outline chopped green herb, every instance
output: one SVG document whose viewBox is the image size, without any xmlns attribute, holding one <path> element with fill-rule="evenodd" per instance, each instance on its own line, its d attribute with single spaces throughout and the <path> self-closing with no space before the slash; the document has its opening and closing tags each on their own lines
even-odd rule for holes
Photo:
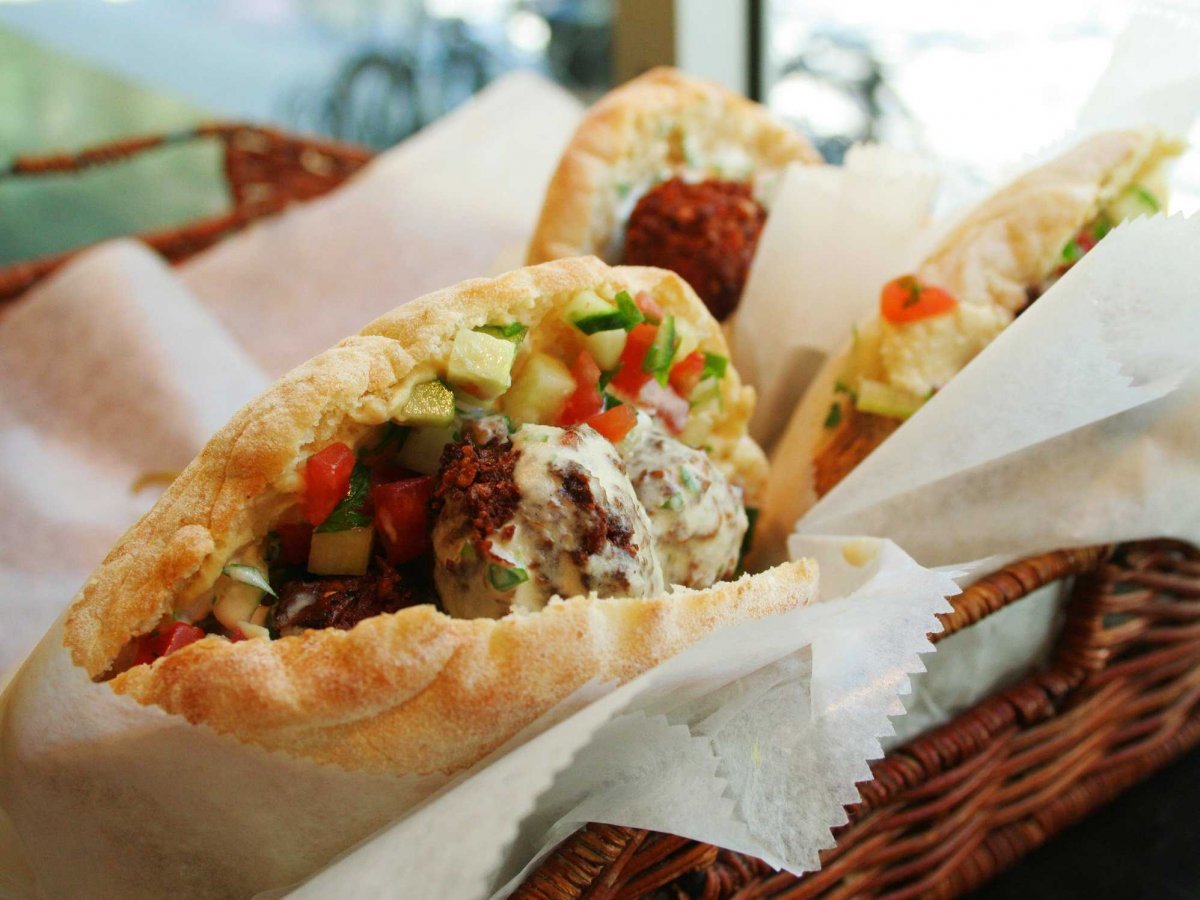
<svg viewBox="0 0 1200 900">
<path fill-rule="evenodd" d="M 615 298 L 619 312 L 624 316 L 625 322 L 624 327 L 627 332 L 632 330 L 636 325 L 645 321 L 644 315 L 628 292 L 622 290 L 618 292 Z"/>
<path fill-rule="evenodd" d="M 601 391 L 606 389 L 619 369 L 619 364 L 617 368 L 607 371 L 602 372 L 599 379 L 598 386 Z"/>
<path fill-rule="evenodd" d="M 748 523 L 748 527 L 743 539 L 736 568 L 736 576 L 739 577 L 745 573 L 744 561 L 751 548 L 759 516 L 759 509 L 752 507 L 745 507 Z"/>
<path fill-rule="evenodd" d="M 1092 238 L 1097 242 L 1107 235 L 1112 229 L 1113 225 L 1110 219 L 1106 216 L 1101 215 L 1093 225 L 1091 231 Z"/>
<path fill-rule="evenodd" d="M 399 451 L 403 446 L 411 429 L 393 421 L 389 421 L 385 425 L 380 439 L 371 451 L 372 455 L 376 455 L 388 450 Z"/>
<path fill-rule="evenodd" d="M 840 424 L 842 416 L 841 406 L 839 402 L 835 401 L 831 405 L 829 412 L 824 423 L 824 428 L 835 428 Z"/>
<path fill-rule="evenodd" d="M 224 566 L 223 573 L 235 581 L 256 587 L 273 597 L 277 596 L 270 584 L 265 573 L 254 566 L 232 563 Z"/>
<path fill-rule="evenodd" d="M 463 544 L 460 550 L 460 559 L 469 562 L 477 559 L 477 553 L 472 543 L 468 541 Z"/>
<path fill-rule="evenodd" d="M 1084 252 L 1077 240 L 1073 239 L 1064 246 L 1061 256 L 1064 262 L 1069 263 L 1073 263 L 1082 258 Z"/>
<path fill-rule="evenodd" d="M 920 285 L 916 278 L 912 276 L 906 276 L 898 280 L 898 284 L 908 292 L 908 295 L 902 304 L 902 308 L 909 308 L 916 305 L 920 300 L 922 290 Z"/>
<path fill-rule="evenodd" d="M 603 390 L 602 394 L 605 410 L 611 409 L 623 405 L 623 401 L 609 392 Z"/>
<path fill-rule="evenodd" d="M 1143 186 L 1137 184 L 1132 190 L 1136 197 L 1151 210 L 1156 213 L 1161 211 L 1161 205 L 1155 196 L 1147 189 Z"/>
<path fill-rule="evenodd" d="M 699 494 L 700 490 L 700 484 L 694 473 L 690 469 L 685 466 L 680 466 L 680 479 L 686 488 L 694 494 Z"/>
<path fill-rule="evenodd" d="M 529 581 L 529 576 L 525 569 L 517 567 L 509 567 L 491 563 L 488 569 L 488 577 L 492 587 L 499 591 L 504 592 L 510 591 L 520 584 Z"/>
<path fill-rule="evenodd" d="M 845 393 L 852 401 L 857 399 L 857 394 L 851 387 L 840 379 L 838 379 L 835 383 L 834 387 L 835 393 Z"/>
<path fill-rule="evenodd" d="M 674 493 L 662 503 L 660 508 L 676 511 L 680 510 L 684 503 L 682 495 L 677 493 Z"/>
<path fill-rule="evenodd" d="M 619 199 L 624 199 L 632 189 L 632 184 L 627 181 L 619 181 L 615 186 L 617 195 Z"/>
<path fill-rule="evenodd" d="M 370 490 L 370 472 L 367 466 L 357 463 L 352 473 L 348 494 L 338 504 L 326 520 L 315 531 L 319 533 L 344 531 L 353 528 L 365 527 L 372 524 L 372 518 L 363 512 Z"/>
<path fill-rule="evenodd" d="M 653 342 L 647 350 L 642 366 L 644 372 L 653 375 L 660 385 L 666 386 L 671 366 L 678 344 L 676 333 L 674 316 L 668 315 L 660 326 Z"/>
<path fill-rule="evenodd" d="M 719 380 L 725 377 L 728 364 L 728 358 L 719 354 L 704 351 L 704 367 L 702 371 L 701 380 L 709 377 Z"/>
<path fill-rule="evenodd" d="M 516 344 L 521 344 L 528 329 L 526 325 L 518 322 L 514 322 L 503 325 L 488 325 L 478 326 L 473 330 L 498 338 L 508 340 Z"/>
</svg>

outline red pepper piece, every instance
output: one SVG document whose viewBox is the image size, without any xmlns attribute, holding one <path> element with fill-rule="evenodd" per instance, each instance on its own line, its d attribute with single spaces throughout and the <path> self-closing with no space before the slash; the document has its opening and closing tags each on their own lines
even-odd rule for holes
<svg viewBox="0 0 1200 900">
<path fill-rule="evenodd" d="M 318 526 L 325 521 L 340 501 L 347 496 L 355 463 L 354 452 L 344 443 L 334 443 L 307 459 L 305 475 L 305 488 L 302 500 L 302 511 L 306 520 L 314 526 Z"/>
<path fill-rule="evenodd" d="M 559 417 L 559 424 L 565 426 L 578 424 L 603 411 L 604 403 L 599 389 L 600 369 L 588 352 L 581 350 L 572 368 L 572 374 L 576 384 L 575 391 L 567 398 Z"/>
<path fill-rule="evenodd" d="M 701 379 L 705 365 L 705 357 L 702 351 L 696 350 L 681 360 L 671 369 L 669 377 L 670 384 L 681 397 L 689 397 Z"/>
<path fill-rule="evenodd" d="M 913 275 L 907 275 L 892 280 L 885 285 L 881 293 L 881 315 L 892 324 L 903 324 L 953 312 L 959 302 L 946 291 L 935 286 L 923 285 Z"/>
<path fill-rule="evenodd" d="M 643 371 L 645 357 L 657 334 L 658 326 L 643 323 L 636 326 L 630 331 L 620 358 L 619 368 L 611 382 L 613 386 L 628 396 L 636 397 L 644 384 L 653 379 L 652 375 Z"/>
<path fill-rule="evenodd" d="M 422 476 L 379 485 L 371 489 L 375 508 L 375 523 L 389 561 L 394 564 L 405 563 L 432 549 L 431 536 L 430 504 L 436 480 L 434 476 Z"/>
<path fill-rule="evenodd" d="M 636 424 L 637 419 L 635 410 L 628 405 L 621 405 L 589 418 L 586 423 L 614 444 L 622 440 Z"/>
</svg>

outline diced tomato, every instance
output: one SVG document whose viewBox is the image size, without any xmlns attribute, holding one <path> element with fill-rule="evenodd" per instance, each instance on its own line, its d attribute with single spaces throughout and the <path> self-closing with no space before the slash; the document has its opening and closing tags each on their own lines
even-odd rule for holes
<svg viewBox="0 0 1200 900">
<path fill-rule="evenodd" d="M 575 390 L 566 400 L 559 418 L 559 424 L 566 426 L 582 423 L 603 410 L 604 402 L 599 388 L 600 370 L 588 351 L 581 351 L 572 368 L 572 375 L 576 384 Z"/>
<path fill-rule="evenodd" d="M 935 286 L 923 285 L 913 275 L 906 275 L 888 282 L 881 292 L 881 315 L 891 323 L 902 324 L 949 313 L 957 307 L 958 301 L 948 292 Z"/>
<path fill-rule="evenodd" d="M 670 388 L 659 385 L 654 379 L 650 379 L 643 385 L 636 398 L 637 404 L 654 412 L 670 431 L 676 434 L 681 433 L 686 425 L 690 407 L 688 401 L 681 397 Z"/>
<path fill-rule="evenodd" d="M 158 657 L 153 648 L 157 638 L 156 634 L 153 633 L 140 636 L 137 640 L 133 665 L 138 665 L 149 664 L 155 661 Z"/>
<path fill-rule="evenodd" d="M 279 536 L 280 560 L 289 565 L 305 565 L 308 559 L 313 531 L 313 526 L 307 523 L 285 523 L 277 526 L 276 531 Z"/>
<path fill-rule="evenodd" d="M 657 324 L 661 322 L 664 317 L 664 312 L 646 291 L 638 293 L 634 298 L 637 306 L 650 323 Z"/>
<path fill-rule="evenodd" d="M 623 404 L 589 418 L 586 423 L 614 444 L 622 440 L 636 424 L 637 419 L 636 412 L 631 406 Z"/>
<path fill-rule="evenodd" d="M 312 526 L 318 526 L 325 521 L 340 501 L 347 496 L 355 463 L 355 453 L 344 443 L 334 443 L 307 459 L 305 475 L 305 488 L 301 504 L 304 517 Z"/>
<path fill-rule="evenodd" d="M 148 664 L 204 637 L 205 633 L 202 629 L 185 622 L 174 622 L 161 630 L 141 636 L 137 641 L 134 665 Z"/>
<path fill-rule="evenodd" d="M 702 351 L 696 350 L 681 360 L 671 369 L 669 377 L 670 384 L 681 397 L 690 397 L 696 386 L 701 379 L 705 365 L 705 357 Z"/>
<path fill-rule="evenodd" d="M 431 549 L 431 532 L 430 505 L 436 477 L 429 475 L 378 485 L 371 490 L 375 508 L 375 523 L 389 561 L 395 564 L 406 563 Z"/>
<path fill-rule="evenodd" d="M 242 632 L 240 628 L 233 628 L 228 634 L 228 640 L 231 642 L 239 642 L 248 640 L 247 636 Z"/>
<path fill-rule="evenodd" d="M 644 384 L 653 379 L 652 375 L 643 371 L 643 365 L 647 352 L 654 341 L 658 330 L 657 326 L 643 323 L 634 327 L 630 332 L 620 358 L 619 368 L 612 380 L 612 385 L 629 396 L 636 397 Z"/>
<path fill-rule="evenodd" d="M 1098 241 L 1090 228 L 1085 227 L 1076 235 L 1075 240 L 1082 254 L 1085 254 L 1096 246 Z"/>
<path fill-rule="evenodd" d="M 159 649 L 160 655 L 164 656 L 201 639 L 205 636 L 205 631 L 189 623 L 176 621 L 159 634 Z"/>
</svg>

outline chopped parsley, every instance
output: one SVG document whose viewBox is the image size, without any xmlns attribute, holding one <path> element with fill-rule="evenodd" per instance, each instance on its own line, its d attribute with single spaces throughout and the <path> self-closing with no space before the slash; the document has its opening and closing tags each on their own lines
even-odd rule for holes
<svg viewBox="0 0 1200 900">
<path fill-rule="evenodd" d="M 680 479 L 686 489 L 695 494 L 700 494 L 700 484 L 694 473 L 690 469 L 685 466 L 681 466 L 679 471 Z"/>
<path fill-rule="evenodd" d="M 672 493 L 660 506 L 661 509 L 667 509 L 677 511 L 681 509 L 684 503 L 682 495 L 678 493 Z"/>
<path fill-rule="evenodd" d="M 835 400 L 831 405 L 829 412 L 824 422 L 824 427 L 828 429 L 837 427 L 840 423 L 842 418 L 842 412 L 840 403 Z"/>
<path fill-rule="evenodd" d="M 319 533 L 344 531 L 350 529 L 372 525 L 372 518 L 364 512 L 370 489 L 370 472 L 367 466 L 358 462 L 352 472 L 348 494 L 338 504 L 325 522 L 315 529 Z"/>
</svg>

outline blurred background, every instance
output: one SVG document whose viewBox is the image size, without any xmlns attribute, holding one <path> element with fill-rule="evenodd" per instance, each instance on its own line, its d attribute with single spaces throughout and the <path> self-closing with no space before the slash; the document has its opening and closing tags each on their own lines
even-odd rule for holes
<svg viewBox="0 0 1200 900">
<path fill-rule="evenodd" d="M 534 69 L 586 101 L 654 64 L 671 63 L 754 96 L 811 136 L 830 162 L 837 162 L 853 141 L 874 140 L 939 155 L 960 185 L 985 184 L 1068 128 L 1104 65 L 1133 4 L 1119 0 L 1019 0 L 985 5 L 939 0 L 900 3 L 854 0 L 188 0 L 0 0 L 0 251 L 0 265 L 121 234 L 170 225 L 218 212 L 225 206 L 217 149 L 188 144 L 79 179 L 3 180 L 4 167 L 15 156 L 77 149 L 134 134 L 172 132 L 208 120 L 252 120 L 383 149 L 402 140 L 512 69 Z M 1200 199 L 1200 176 L 1183 173 L 1185 209 Z M 170 184 L 172 189 L 146 197 L 147 184 Z"/>
</svg>

